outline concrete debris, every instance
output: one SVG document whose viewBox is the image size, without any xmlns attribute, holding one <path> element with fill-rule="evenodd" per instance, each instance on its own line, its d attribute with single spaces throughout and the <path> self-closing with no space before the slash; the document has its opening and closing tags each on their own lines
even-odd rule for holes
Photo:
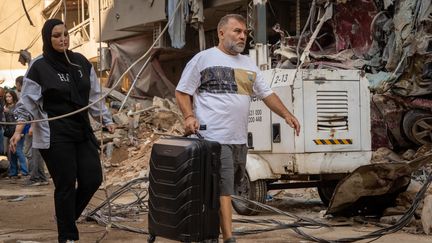
<svg viewBox="0 0 432 243">
<path fill-rule="evenodd" d="M 429 234 L 428 235 L 432 233 L 432 195 L 428 195 L 424 200 L 424 204 L 423 209 L 421 213 L 421 220 L 423 228 L 425 234 Z"/>
<path fill-rule="evenodd" d="M 400 215 L 388 216 L 381 217 L 380 219 L 380 223 L 388 224 L 392 225 L 399 221 L 402 218 L 403 214 Z"/>
<path fill-rule="evenodd" d="M 116 90 L 112 90 L 109 94 L 108 97 L 110 99 L 115 102 L 111 102 L 111 104 L 112 108 L 119 109 L 126 96 L 120 92 Z M 125 106 L 126 108 L 131 107 L 136 103 L 135 99 L 128 97 L 127 102 L 126 100 Z M 103 93 L 108 93 L 108 91 L 111 89 L 104 87 L 102 88 Z"/>
<path fill-rule="evenodd" d="M 371 162 L 375 164 L 378 163 L 388 163 L 394 161 L 401 162 L 403 159 L 397 154 L 388 148 L 384 147 L 382 147 L 377 150 L 373 152 Z"/>
<path fill-rule="evenodd" d="M 411 160 L 413 159 L 416 152 L 416 151 L 412 149 L 410 149 L 406 150 L 402 155 L 402 158 L 405 160 Z"/>
<path fill-rule="evenodd" d="M 121 113 L 113 114 L 113 120 L 117 125 L 119 127 L 124 127 L 128 125 L 129 123 L 129 119 L 125 112 L 119 112 Z"/>
<path fill-rule="evenodd" d="M 114 122 L 118 125 L 115 134 L 110 134 L 105 131 L 102 132 L 103 144 L 102 150 L 104 154 L 103 161 L 106 174 L 106 186 L 115 185 L 121 185 L 135 178 L 148 174 L 148 164 L 153 143 L 162 135 L 170 135 L 179 136 L 183 134 L 183 118 L 173 99 L 165 99 L 154 97 L 152 105 L 145 107 L 138 102 L 134 103 L 129 110 L 124 110 L 118 113 L 113 109 Z M 95 134 L 100 142 L 101 136 L 100 131 L 96 131 Z"/>
</svg>

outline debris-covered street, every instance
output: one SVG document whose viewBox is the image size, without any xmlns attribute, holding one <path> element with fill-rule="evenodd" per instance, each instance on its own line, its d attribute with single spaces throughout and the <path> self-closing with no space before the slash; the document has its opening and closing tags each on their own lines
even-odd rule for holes
<svg viewBox="0 0 432 243">
<path fill-rule="evenodd" d="M 155 98 L 150 109 L 138 113 L 135 118 L 136 123 L 124 121 L 115 134 L 104 133 L 105 183 L 92 200 L 84 215 L 80 219 L 78 224 L 81 234 L 81 242 L 96 242 L 103 238 L 102 242 L 141 242 L 147 240 L 147 214 L 146 201 L 148 197 L 148 179 L 144 179 L 115 194 L 124 185 L 137 178 L 146 178 L 148 174 L 148 164 L 152 143 L 164 134 L 178 135 L 183 131 L 178 119 L 177 108 L 168 100 Z M 362 236 L 395 224 L 410 206 L 416 194 L 421 188 L 424 175 L 417 175 L 416 179 L 421 181 L 412 180 L 406 191 L 398 196 L 394 207 L 387 208 L 384 217 L 368 217 L 358 216 L 350 217 L 325 215 L 327 208 L 323 204 L 315 188 L 268 191 L 267 204 L 290 214 L 291 217 L 272 212 L 263 212 L 256 216 L 243 216 L 235 214 L 234 232 L 251 234 L 238 235 L 238 242 L 310 242 L 290 229 L 282 229 L 266 232 L 276 224 L 251 223 L 243 222 L 239 220 L 276 220 L 285 223 L 295 222 L 292 215 L 309 218 L 333 226 L 329 228 L 323 227 L 299 228 L 310 235 L 330 240 Z M 53 184 L 41 186 L 23 186 L 24 179 L 13 179 L 1 178 L 0 183 L 0 207 L 2 214 L 0 222 L 0 242 L 56 242 L 56 232 L 53 204 Z M 403 242 L 427 242 L 431 240 L 430 235 L 424 235 L 425 225 L 429 226 L 432 218 L 432 188 L 426 192 L 425 206 L 421 205 L 407 226 L 394 233 L 380 237 L 376 242 L 392 242 L 396 240 Z M 404 159 L 390 150 L 380 149 L 372 156 L 375 164 L 386 164 Z M 112 213 L 110 220 L 104 187 L 108 189 L 108 195 L 115 195 L 110 201 Z M 158 123 L 161 116 L 172 122 L 164 127 Z M 159 237 L 158 242 L 173 242 Z M 429 149 L 418 150 L 418 156 Z M 91 211 L 100 206 L 95 215 Z M 430 166 L 426 166 L 423 171 L 430 171 Z M 368 204 L 373 207 L 376 203 Z M 130 128 L 134 132 L 127 132 Z M 94 219 L 100 219 L 99 223 Z"/>
<path fill-rule="evenodd" d="M 56 229 L 53 208 L 52 185 L 33 188 L 24 187 L 20 185 L 21 180 L 15 182 L 5 179 L 0 179 L 0 210 L 2 214 L 0 222 L 0 242 L 9 243 L 19 242 L 23 243 L 38 242 L 56 242 Z M 276 206 L 282 210 L 315 219 L 321 219 L 322 211 L 326 209 L 322 204 L 315 190 L 296 189 L 282 192 L 278 195 L 274 196 L 270 205 Z M 305 231 L 314 236 L 330 239 L 363 235 L 381 228 L 370 222 L 365 222 L 361 219 L 347 218 L 335 218 L 327 222 L 338 226 L 331 229 L 305 229 Z M 310 242 L 301 238 L 291 230 L 286 229 L 237 237 L 239 242 Z M 396 233 L 381 237 L 377 242 L 391 243 L 396 241 L 403 242 L 417 242 L 422 243 L 430 242 L 431 237 L 421 234 L 416 234 L 417 228 L 409 227 Z M 115 243 L 128 242 L 135 243 L 147 241 L 147 235 L 111 228 L 101 242 L 111 242 Z M 91 221 L 82 220 L 78 225 L 81 233 L 81 242 L 96 242 L 104 236 L 106 228 Z M 263 219 L 271 218 L 290 221 L 287 217 L 269 213 L 265 213 L 257 217 L 242 217 L 235 214 L 234 218 Z M 142 215 L 132 223 L 130 219 L 123 223 L 146 230 L 146 214 Z M 248 224 L 235 223 L 234 228 L 237 232 L 261 227 Z M 91 203 L 91 209 L 104 199 L 104 193 L 100 190 Z M 155 242 L 175 242 L 160 238 Z M 368 239 L 360 242 L 368 242 Z"/>
<path fill-rule="evenodd" d="M 0 243 L 79 242 L 153 242 L 176 242 L 168 239 L 188 239 L 207 234 L 204 242 L 385 242 L 432 242 L 432 22 L 432 4 L 430 0 L 123 0 L 43 0 L 4 1 L 0 3 L 0 58 Z M 32 181 L 35 171 L 45 175 L 48 179 Z M 32 158 L 33 149 L 40 152 L 39 163 Z M 66 150 L 63 144 L 77 146 L 76 150 Z M 221 232 L 217 240 L 211 238 L 212 232 Z M 232 206 L 232 236 L 229 227 Z M 36 126 L 24 125 L 37 119 Z M 34 144 L 23 144 L 30 137 Z M 84 111 L 73 115 L 78 108 Z"/>
</svg>

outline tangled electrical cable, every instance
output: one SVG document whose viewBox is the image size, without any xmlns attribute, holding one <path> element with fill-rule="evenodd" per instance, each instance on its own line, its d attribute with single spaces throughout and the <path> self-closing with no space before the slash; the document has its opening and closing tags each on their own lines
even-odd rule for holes
<svg viewBox="0 0 432 243">
<path fill-rule="evenodd" d="M 255 234 L 277 230 L 286 229 L 290 229 L 305 239 L 311 241 L 327 243 L 342 243 L 353 242 L 366 239 L 377 239 L 385 235 L 399 231 L 408 224 L 422 201 L 428 188 L 432 181 L 432 173 L 431 171 L 426 182 L 418 192 L 410 208 L 396 224 L 361 236 L 329 240 L 313 236 L 305 232 L 300 228 L 312 228 L 312 229 L 336 227 L 336 226 L 306 217 L 302 217 L 259 202 L 252 201 L 243 197 L 232 195 L 234 201 L 247 205 L 254 205 L 254 208 L 259 208 L 265 211 L 280 214 L 296 221 L 289 223 L 273 219 L 258 219 L 254 218 L 240 219 L 233 219 L 234 223 L 254 224 L 254 229 L 249 229 L 237 230 L 232 233 L 236 235 L 244 235 Z M 131 215 L 127 219 L 148 213 L 148 177 L 142 177 L 130 181 L 111 194 L 110 198 L 103 202 L 93 210 L 85 214 L 86 217 L 93 219 L 100 224 L 105 225 L 109 225 L 106 207 L 108 200 L 114 201 L 126 193 L 131 193 L 135 195 L 136 199 L 126 204 L 113 204 L 112 214 L 116 220 L 124 220 L 124 216 Z M 123 230 L 144 234 L 148 234 L 147 230 L 118 223 L 111 223 L 111 226 Z M 258 224 L 262 228 L 255 228 Z"/>
<path fill-rule="evenodd" d="M 148 198 L 148 177 L 139 177 L 128 182 L 114 192 L 105 200 L 95 208 L 92 210 L 83 214 L 84 217 L 92 219 L 103 225 L 117 228 L 123 230 L 144 234 L 149 234 L 146 230 L 113 222 L 111 221 L 124 221 L 126 216 L 129 220 L 143 214 L 148 213 L 148 206 L 147 202 Z M 135 199 L 128 203 L 116 203 L 115 200 L 126 194 L 135 196 Z"/>
</svg>

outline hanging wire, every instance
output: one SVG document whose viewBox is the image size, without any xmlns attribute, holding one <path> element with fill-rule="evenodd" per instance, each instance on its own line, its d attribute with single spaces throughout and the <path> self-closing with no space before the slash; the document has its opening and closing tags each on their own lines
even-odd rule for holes
<svg viewBox="0 0 432 243">
<path fill-rule="evenodd" d="M 112 223 L 112 210 L 110 201 L 107 189 L 106 176 L 106 169 L 104 165 L 105 159 L 105 155 L 103 151 L 104 144 L 103 141 L 103 126 L 100 129 L 100 148 L 101 146 L 100 155 L 101 159 L 100 160 L 102 170 L 103 188 L 104 193 L 108 204 L 108 222 L 106 225 L 105 230 L 101 237 L 96 241 L 97 243 L 101 241 L 105 238 L 109 231 L 111 227 Z M 98 0 L 98 22 L 99 44 L 99 54 L 98 58 L 99 64 L 99 94 L 101 99 L 102 93 L 102 78 L 103 74 L 101 66 L 102 60 L 102 54 L 101 56 L 102 48 L 102 40 L 101 17 L 101 0 Z M 102 112 L 100 112 L 99 121 L 103 125 L 103 119 Z M 100 101 L 100 110 L 102 110 L 104 104 Z"/>
<path fill-rule="evenodd" d="M 298 41 L 296 49 L 297 61 L 297 69 L 299 68 L 300 64 L 300 47 L 302 40 L 303 36 L 305 32 L 308 27 L 309 23 L 315 21 L 310 19 L 314 16 L 314 14 L 316 6 L 316 0 L 313 0 L 311 4 L 311 6 L 309 14 L 300 36 L 298 36 Z"/>
<path fill-rule="evenodd" d="M 140 76 L 150 61 L 151 61 L 152 57 L 150 55 L 139 71 L 133 81 L 124 99 L 123 100 L 118 112 L 121 112 L 130 95 L 132 90 Z"/>
<path fill-rule="evenodd" d="M 0 35 L 2 34 L 14 25 L 22 18 L 27 15 L 24 14 L 22 15 L 17 19 L 9 25 L 4 29 L 0 31 Z M 39 5 L 42 0 L 39 0 L 39 1 L 29 8 L 29 11 L 33 9 L 35 7 Z"/>
<path fill-rule="evenodd" d="M 26 15 L 22 15 L 16 20 L 1 31 L 0 30 L 0 35 L 13 26 L 17 24 L 20 19 Z M 6 48 L 0 47 L 0 52 L 6 53 L 9 54 L 18 54 L 21 52 L 19 51 L 11 50 Z M 40 32 L 30 43 L 28 47 L 24 50 L 27 50 L 31 48 L 36 42 L 40 36 Z M 32 9 L 38 5 L 41 1 L 39 1 L 39 2 L 32 6 L 28 11 L 32 10 Z M 4 22 L 5 18 L 3 21 L 0 22 Z M 8 18 L 10 17 L 6 18 L 6 19 L 10 19 Z M 27 10 L 26 11 L 27 13 Z"/>
<path fill-rule="evenodd" d="M 41 32 L 38 32 L 38 33 L 32 40 L 29 44 L 24 50 L 28 50 L 34 46 L 34 45 L 39 39 L 41 35 Z M 60 9 L 61 3 L 60 1 L 51 13 L 49 17 L 50 18 L 51 18 L 56 15 L 59 11 Z M 20 51 L 11 50 L 4 48 L 0 47 L 0 52 L 8 53 L 13 54 L 20 54 Z"/>
<path fill-rule="evenodd" d="M 29 14 L 26 8 L 24 0 L 21 0 L 24 11 L 27 18 L 31 26 L 35 26 L 31 19 Z"/>
</svg>

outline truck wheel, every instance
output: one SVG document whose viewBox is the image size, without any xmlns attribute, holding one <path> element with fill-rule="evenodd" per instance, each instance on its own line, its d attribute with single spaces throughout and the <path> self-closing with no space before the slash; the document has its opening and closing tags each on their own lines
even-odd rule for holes
<svg viewBox="0 0 432 243">
<path fill-rule="evenodd" d="M 321 200 L 325 206 L 329 206 L 330 201 L 332 197 L 336 187 L 339 181 L 328 181 L 317 187 L 319 196 Z"/>
<path fill-rule="evenodd" d="M 247 173 L 245 173 L 241 185 L 237 186 L 235 191 L 236 195 L 244 197 L 250 200 L 256 201 L 261 203 L 265 203 L 266 196 L 267 190 L 267 186 L 265 180 L 258 180 L 251 182 Z M 260 212 L 256 211 L 258 207 L 252 204 L 245 204 L 241 202 L 232 201 L 232 204 L 236 212 L 241 215 L 256 215 Z"/>
<path fill-rule="evenodd" d="M 432 143 L 432 114 L 425 111 L 417 110 L 411 110 L 406 113 L 403 120 L 403 128 L 404 132 L 408 139 L 415 143 L 419 145 L 427 144 L 428 143 Z"/>
</svg>

